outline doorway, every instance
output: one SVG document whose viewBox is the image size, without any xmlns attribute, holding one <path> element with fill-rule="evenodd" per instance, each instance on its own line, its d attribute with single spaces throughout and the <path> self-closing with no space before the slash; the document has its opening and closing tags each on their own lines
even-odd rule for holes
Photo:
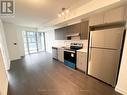
<svg viewBox="0 0 127 95">
<path fill-rule="evenodd" d="M 39 52 L 44 51 L 45 51 L 45 34 L 42 32 L 28 32 L 24 31 L 23 34 L 24 44 L 25 54 L 30 54 Z"/>
</svg>

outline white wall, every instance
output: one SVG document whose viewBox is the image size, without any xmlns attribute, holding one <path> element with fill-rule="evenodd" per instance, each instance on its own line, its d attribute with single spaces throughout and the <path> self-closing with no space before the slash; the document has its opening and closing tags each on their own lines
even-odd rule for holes
<svg viewBox="0 0 127 95">
<path fill-rule="evenodd" d="M 55 37 L 55 33 L 53 29 L 51 30 L 45 31 L 45 36 L 46 40 L 45 38 L 46 44 L 46 51 L 52 53 L 52 47 L 54 43 Z"/>
<path fill-rule="evenodd" d="M 23 57 L 25 54 L 24 48 L 24 44 L 22 34 L 23 31 L 35 31 L 36 33 L 37 29 L 38 28 L 33 28 L 21 26 L 16 25 L 12 23 L 4 22 L 3 23 L 4 28 L 5 32 L 5 35 L 7 43 L 8 50 L 10 59 L 12 61 L 13 60 L 20 59 L 22 55 Z M 15 47 L 14 43 L 18 43 L 17 44 Z"/>
<path fill-rule="evenodd" d="M 6 41 L 7 41 L 7 45 L 9 53 L 10 60 L 13 60 L 20 59 L 19 46 L 18 37 L 17 36 L 16 25 L 11 23 L 6 23 L 4 22 L 3 24 L 5 33 Z M 17 43 L 17 45 L 14 45 L 14 43 Z"/>
<path fill-rule="evenodd" d="M 0 47 L 2 52 L 3 58 L 3 60 L 5 64 L 6 70 L 9 70 L 10 68 L 10 61 L 8 51 L 6 42 L 5 35 L 2 22 L 1 21 L 0 19 Z"/>
<path fill-rule="evenodd" d="M 10 63 L 7 49 L 6 45 L 6 41 L 4 36 L 4 32 L 1 20 L 0 21 L 0 95 L 7 95 L 8 85 L 8 80 L 6 74 L 5 66 L 7 70 L 8 69 L 10 68 Z"/>
<path fill-rule="evenodd" d="M 121 64 L 120 71 L 118 79 L 118 82 L 116 87 L 115 90 L 125 95 L 127 95 L 127 33 L 126 35 L 124 47 L 122 58 Z"/>
<path fill-rule="evenodd" d="M 0 51 L 0 95 L 7 95 L 8 85 L 8 81 L 5 68 L 3 61 L 1 50 Z"/>
<path fill-rule="evenodd" d="M 23 40 L 22 31 L 23 31 L 21 27 L 17 26 L 16 28 L 17 34 L 18 46 L 19 52 L 19 56 L 24 56 L 25 55 L 24 44 Z"/>
</svg>

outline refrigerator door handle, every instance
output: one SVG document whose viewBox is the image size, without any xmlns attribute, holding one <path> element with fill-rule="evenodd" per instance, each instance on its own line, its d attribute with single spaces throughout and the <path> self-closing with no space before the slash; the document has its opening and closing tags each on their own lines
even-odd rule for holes
<svg viewBox="0 0 127 95">
<path fill-rule="evenodd" d="M 92 47 L 92 33 L 90 33 L 90 47 Z"/>
<path fill-rule="evenodd" d="M 92 32 L 90 32 L 90 41 L 89 54 L 89 63 L 91 60 L 91 55 L 92 47 L 91 49 L 92 45 Z"/>
<path fill-rule="evenodd" d="M 91 54 L 92 48 L 89 48 L 90 52 L 89 50 L 89 63 L 91 60 Z"/>
</svg>

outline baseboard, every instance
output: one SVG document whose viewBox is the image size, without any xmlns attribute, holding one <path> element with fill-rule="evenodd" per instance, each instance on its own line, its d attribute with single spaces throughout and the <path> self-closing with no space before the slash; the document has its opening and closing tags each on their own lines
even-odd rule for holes
<svg viewBox="0 0 127 95">
<path fill-rule="evenodd" d="M 14 61 L 22 59 L 20 58 L 22 57 L 10 60 L 10 63 Z"/>
<path fill-rule="evenodd" d="M 127 91 L 124 90 L 120 88 L 116 87 L 115 90 L 116 91 L 124 95 L 127 95 Z"/>
</svg>

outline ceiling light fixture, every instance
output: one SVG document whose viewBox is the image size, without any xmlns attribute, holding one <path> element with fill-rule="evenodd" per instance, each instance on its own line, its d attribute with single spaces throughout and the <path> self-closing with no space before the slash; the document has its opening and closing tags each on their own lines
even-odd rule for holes
<svg viewBox="0 0 127 95">
<path fill-rule="evenodd" d="M 63 8 L 62 7 L 62 12 L 58 14 L 58 17 L 61 17 L 69 13 L 69 9 Z"/>
<path fill-rule="evenodd" d="M 64 15 L 64 12 L 60 13 L 63 15 Z"/>
<path fill-rule="evenodd" d="M 69 13 L 69 10 L 67 8 L 66 13 Z"/>
</svg>

